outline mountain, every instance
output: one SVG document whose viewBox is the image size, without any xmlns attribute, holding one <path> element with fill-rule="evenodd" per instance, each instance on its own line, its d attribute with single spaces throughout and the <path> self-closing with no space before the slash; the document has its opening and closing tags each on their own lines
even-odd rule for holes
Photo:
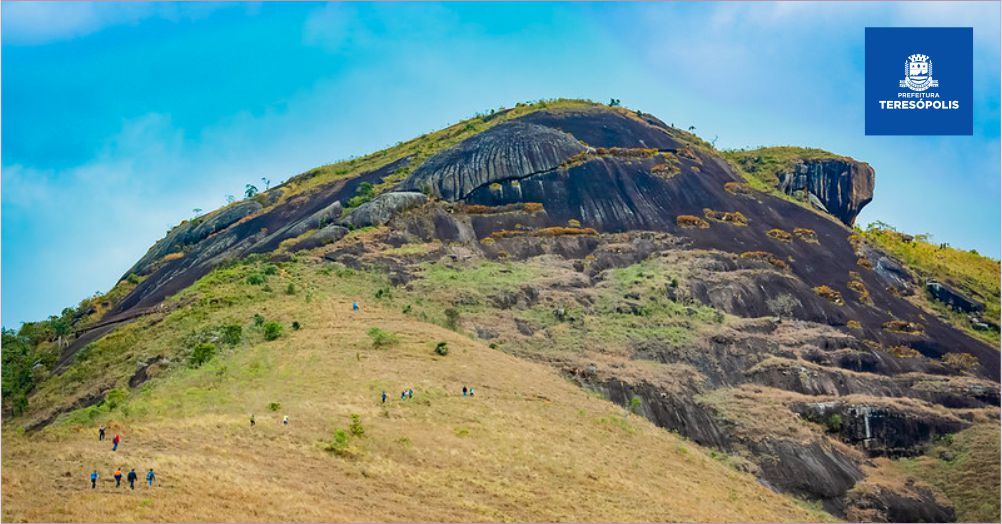
<svg viewBox="0 0 1002 524">
<path fill-rule="evenodd" d="M 5 406 L 15 417 L 4 425 L 4 477 L 22 483 L 36 466 L 83 478 L 79 459 L 98 460 L 78 439 L 101 420 L 127 428 L 151 448 L 135 457 L 179 467 L 198 467 L 183 456 L 191 447 L 228 479 L 267 467 L 284 484 L 297 462 L 326 487 L 282 492 L 283 505 L 307 506 L 347 477 L 359 489 L 395 501 L 414 500 L 406 485 L 431 490 L 433 503 L 380 507 L 280 514 L 257 484 L 241 494 L 213 486 L 219 504 L 199 513 L 171 513 L 176 519 L 624 520 L 819 519 L 783 497 L 796 497 L 849 520 L 926 521 L 998 519 L 998 460 L 959 463 L 929 455 L 998 456 L 999 405 L 998 262 L 881 227 L 855 228 L 855 216 L 873 198 L 874 171 L 863 162 L 819 150 L 787 147 L 725 152 L 642 111 L 557 99 L 486 114 L 373 154 L 308 171 L 285 183 L 175 227 L 129 270 L 111 292 L 5 338 L 39 367 Z M 75 503 L 47 513 L 53 493 L 4 490 L 5 517 L 113 519 L 103 506 L 81 514 Z M 245 418 L 272 402 L 308 421 L 294 436 L 276 428 L 247 436 Z M 354 413 L 376 428 L 349 442 L 318 444 Z M 381 407 L 374 396 L 409 384 L 427 401 Z M 959 495 L 946 478 L 984 478 L 973 495 Z M 480 386 L 474 408 L 453 394 L 467 380 Z M 157 514 L 115 505 L 133 519 L 157 519 Z M 214 458 L 223 449 L 236 450 L 249 464 Z M 196 486 L 174 485 L 194 505 Z M 439 340 L 454 348 L 445 357 L 432 352 Z M 43 438 L 47 452 L 29 450 L 31 439 Z"/>
</svg>

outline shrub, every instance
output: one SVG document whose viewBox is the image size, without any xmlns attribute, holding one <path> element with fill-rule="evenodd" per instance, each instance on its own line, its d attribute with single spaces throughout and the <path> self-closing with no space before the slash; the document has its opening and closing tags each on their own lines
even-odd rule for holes
<svg viewBox="0 0 1002 524">
<path fill-rule="evenodd" d="M 887 352 L 898 358 L 917 358 L 921 356 L 921 353 L 910 347 L 902 345 L 898 345 L 887 349 Z"/>
<path fill-rule="evenodd" d="M 268 408 L 270 411 L 275 412 L 279 411 L 281 408 L 281 404 L 277 402 L 273 402 L 269 403 Z"/>
<path fill-rule="evenodd" d="M 125 280 L 130 284 L 136 285 L 140 283 L 141 281 L 140 277 L 139 277 L 134 273 L 129 273 Z"/>
<path fill-rule="evenodd" d="M 650 173 L 663 179 L 670 178 L 680 173 L 680 169 L 678 161 L 675 159 L 667 156 L 665 162 L 658 163 L 651 167 Z"/>
<path fill-rule="evenodd" d="M 840 414 L 835 414 L 830 415 L 826 421 L 826 425 L 829 432 L 834 433 L 839 432 L 842 428 L 843 424 L 843 420 Z"/>
<path fill-rule="evenodd" d="M 860 280 L 855 280 L 855 279 L 848 282 L 847 287 L 856 293 L 857 297 L 860 302 L 868 303 L 872 302 L 869 292 L 864 283 Z"/>
<path fill-rule="evenodd" d="M 265 319 L 261 314 L 257 313 L 256 313 L 253 318 L 254 324 L 255 326 L 259 327 L 263 325 L 265 321 Z"/>
<path fill-rule="evenodd" d="M 752 193 L 752 189 L 747 183 L 737 182 L 732 182 L 724 183 L 724 189 L 729 192 L 733 194 L 748 195 Z"/>
<path fill-rule="evenodd" d="M 202 342 L 195 346 L 189 358 L 189 365 L 193 368 L 197 368 L 214 358 L 217 352 L 217 348 L 214 344 L 207 342 Z"/>
<path fill-rule="evenodd" d="M 289 283 L 286 288 L 285 293 L 288 295 L 293 295 L 296 293 L 296 289 L 294 284 L 293 283 Z"/>
<path fill-rule="evenodd" d="M 434 349 L 434 353 L 440 356 L 448 356 L 449 350 L 447 343 L 443 341 L 444 342 L 438 342 Z"/>
<path fill-rule="evenodd" d="M 403 315 L 404 314 L 408 314 L 411 313 L 412 309 L 412 305 L 411 304 L 407 304 L 402 310 Z"/>
<path fill-rule="evenodd" d="M 529 202 L 523 204 L 523 210 L 528 213 L 534 213 L 545 210 L 544 209 L 543 203 Z"/>
<path fill-rule="evenodd" d="M 767 308 L 774 314 L 780 317 L 792 317 L 794 312 L 801 304 L 796 298 L 789 294 L 784 293 L 772 298 L 766 300 Z"/>
<path fill-rule="evenodd" d="M 389 347 L 395 345 L 399 342 L 399 338 L 395 334 L 388 332 L 376 327 L 372 327 L 367 333 L 373 342 L 373 347 L 379 349 Z"/>
<path fill-rule="evenodd" d="M 748 225 L 748 218 L 738 211 L 732 212 L 726 212 L 716 211 L 708 208 L 704 208 L 704 216 L 708 219 L 720 222 L 743 226 Z"/>
<path fill-rule="evenodd" d="M 294 331 L 299 331 L 297 330 L 301 329 L 301 324 L 297 321 L 293 321 L 291 325 L 291 326 Z"/>
<path fill-rule="evenodd" d="M 794 235 L 801 240 L 805 242 L 810 243 L 818 244 L 819 242 L 816 232 L 812 229 L 798 227 L 793 230 Z"/>
<path fill-rule="evenodd" d="M 446 319 L 446 327 L 453 330 L 457 330 L 460 316 L 459 312 L 453 308 L 447 308 L 444 312 Z"/>
<path fill-rule="evenodd" d="M 492 245 L 496 242 L 494 238 L 490 237 L 486 237 L 480 240 L 480 242 L 485 245 Z"/>
<path fill-rule="evenodd" d="M 775 228 L 768 231 L 767 235 L 772 238 L 784 242 L 789 242 L 792 240 L 792 236 L 789 232 L 776 228 Z"/>
<path fill-rule="evenodd" d="M 235 324 L 229 324 L 223 326 L 221 329 L 221 340 L 228 345 L 233 346 L 239 343 L 242 338 L 242 326 Z"/>
<path fill-rule="evenodd" d="M 578 235 L 598 235 L 598 232 L 592 228 L 570 227 L 546 227 L 530 233 L 531 236 L 555 236 Z"/>
<path fill-rule="evenodd" d="M 642 399 L 637 396 L 632 396 L 629 403 L 629 408 L 630 412 L 634 414 L 638 414 L 642 405 Z"/>
<path fill-rule="evenodd" d="M 349 434 L 344 430 L 339 429 L 335 431 L 332 439 L 325 447 L 326 450 L 334 453 L 340 456 L 350 455 L 349 448 Z"/>
<path fill-rule="evenodd" d="M 248 284 L 255 285 L 260 285 L 266 283 L 266 277 L 263 275 L 258 273 L 254 273 L 250 275 L 249 274 L 246 280 Z"/>
<path fill-rule="evenodd" d="M 265 340 L 269 341 L 273 341 L 281 336 L 283 330 L 283 326 L 279 323 L 274 321 L 269 321 L 263 324 L 263 331 Z"/>
<path fill-rule="evenodd" d="M 853 329 L 861 329 L 862 327 L 860 323 L 856 320 L 848 320 L 846 324 L 848 328 Z"/>
<path fill-rule="evenodd" d="M 579 220 L 575 219 L 569 219 L 567 223 L 569 224 L 567 225 L 573 228 L 579 228 L 581 227 L 581 223 Z"/>
<path fill-rule="evenodd" d="M 844 305 L 844 300 L 840 292 L 826 285 L 821 285 L 814 288 L 815 293 L 838 305 Z"/>
<path fill-rule="evenodd" d="M 351 417 L 351 422 L 349 426 L 349 431 L 352 435 L 356 437 L 360 437 L 364 435 L 365 431 L 363 426 L 360 420 L 360 416 L 354 413 Z"/>
<path fill-rule="evenodd" d="M 389 288 L 379 288 L 373 296 L 377 299 L 388 299 L 392 298 L 391 292 Z"/>
<path fill-rule="evenodd" d="M 970 372 L 975 370 L 979 365 L 978 359 L 973 355 L 966 353 L 948 353 L 943 356 L 943 363 L 961 372 Z"/>
<path fill-rule="evenodd" d="M 859 257 L 857 260 L 857 265 L 864 268 L 869 269 L 873 269 L 873 266 L 871 262 L 868 258 L 863 257 Z"/>
<path fill-rule="evenodd" d="M 262 269 L 263 274 L 268 275 L 276 275 L 278 272 L 278 267 L 273 264 L 265 264 Z"/>
<path fill-rule="evenodd" d="M 708 229 L 710 225 L 707 221 L 699 217 L 692 215 L 680 215 L 676 217 L 676 223 L 679 227 L 688 228 Z"/>
<path fill-rule="evenodd" d="M 922 326 L 916 323 L 900 320 L 892 320 L 883 323 L 882 328 L 887 331 L 905 334 L 911 334 L 915 335 L 920 334 L 923 332 Z"/>
<path fill-rule="evenodd" d="M 745 252 L 740 255 L 741 258 L 752 259 L 757 259 L 765 261 L 778 268 L 783 269 L 787 269 L 788 265 L 784 260 L 773 254 L 765 251 L 748 251 L 750 252 Z"/>
<path fill-rule="evenodd" d="M 174 252 L 166 255 L 162 258 L 162 262 L 168 262 L 180 259 L 184 257 L 184 252 Z"/>
<path fill-rule="evenodd" d="M 494 182 L 496 183 L 491 183 L 489 186 L 489 190 L 492 192 L 497 192 L 501 190 L 502 188 L 501 184 Z"/>
</svg>

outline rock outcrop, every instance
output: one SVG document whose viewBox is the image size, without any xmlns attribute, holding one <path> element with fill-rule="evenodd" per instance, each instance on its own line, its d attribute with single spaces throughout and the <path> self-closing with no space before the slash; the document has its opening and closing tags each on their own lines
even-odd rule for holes
<svg viewBox="0 0 1002 524">
<path fill-rule="evenodd" d="M 347 215 L 340 223 L 355 228 L 383 225 L 390 221 L 392 217 L 401 212 L 420 205 L 427 201 L 427 196 L 417 192 L 389 192 L 378 196 L 371 201 L 363 204 Z"/>
<path fill-rule="evenodd" d="M 872 200 L 874 185 L 874 172 L 871 166 L 863 162 L 839 159 L 798 160 L 791 169 L 778 172 L 778 188 L 788 195 L 797 196 L 801 191 L 814 197 L 813 202 L 826 212 L 833 215 L 850 227 L 861 209 Z"/>
</svg>

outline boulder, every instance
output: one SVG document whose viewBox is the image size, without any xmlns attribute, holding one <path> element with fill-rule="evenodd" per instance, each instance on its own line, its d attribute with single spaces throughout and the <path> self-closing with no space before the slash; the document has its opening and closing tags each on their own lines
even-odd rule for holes
<svg viewBox="0 0 1002 524">
<path fill-rule="evenodd" d="M 979 313 L 984 311 L 984 305 L 964 295 L 955 289 L 951 287 L 934 280 L 930 280 L 926 282 L 926 289 L 933 298 L 949 306 L 954 310 L 969 313 Z"/>
<path fill-rule="evenodd" d="M 340 222 L 341 225 L 357 228 L 383 225 L 390 221 L 395 215 L 401 212 L 424 204 L 429 199 L 425 194 L 414 192 L 389 192 L 380 195 L 358 207 Z"/>
<path fill-rule="evenodd" d="M 798 192 L 805 192 L 816 199 L 822 209 L 851 227 L 861 209 L 872 200 L 874 184 L 874 171 L 868 164 L 850 159 L 831 158 L 802 160 L 796 162 L 791 169 L 777 173 L 778 180 L 777 187 L 785 193 L 791 196 Z"/>
</svg>

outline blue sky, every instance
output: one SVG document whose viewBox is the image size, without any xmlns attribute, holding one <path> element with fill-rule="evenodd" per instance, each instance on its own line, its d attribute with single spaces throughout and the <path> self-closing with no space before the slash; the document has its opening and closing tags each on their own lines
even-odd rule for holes
<svg viewBox="0 0 1002 524">
<path fill-rule="evenodd" d="M 315 166 L 388 146 L 488 109 L 525 100 L 551 97 L 614 98 L 679 126 L 695 125 L 697 133 L 723 147 L 793 144 L 824 148 L 870 162 L 877 172 L 875 199 L 860 216 L 861 224 L 881 219 L 906 231 L 931 233 L 935 240 L 999 257 L 999 3 L 693 4 L 68 4 L 2 3 L 2 324 L 9 327 L 53 314 L 95 292 L 107 290 L 148 247 L 195 208 L 212 209 L 263 176 L 276 182 Z M 865 137 L 863 133 L 863 42 L 865 26 L 974 26 L 975 39 L 975 133 L 973 137 Z"/>
</svg>

